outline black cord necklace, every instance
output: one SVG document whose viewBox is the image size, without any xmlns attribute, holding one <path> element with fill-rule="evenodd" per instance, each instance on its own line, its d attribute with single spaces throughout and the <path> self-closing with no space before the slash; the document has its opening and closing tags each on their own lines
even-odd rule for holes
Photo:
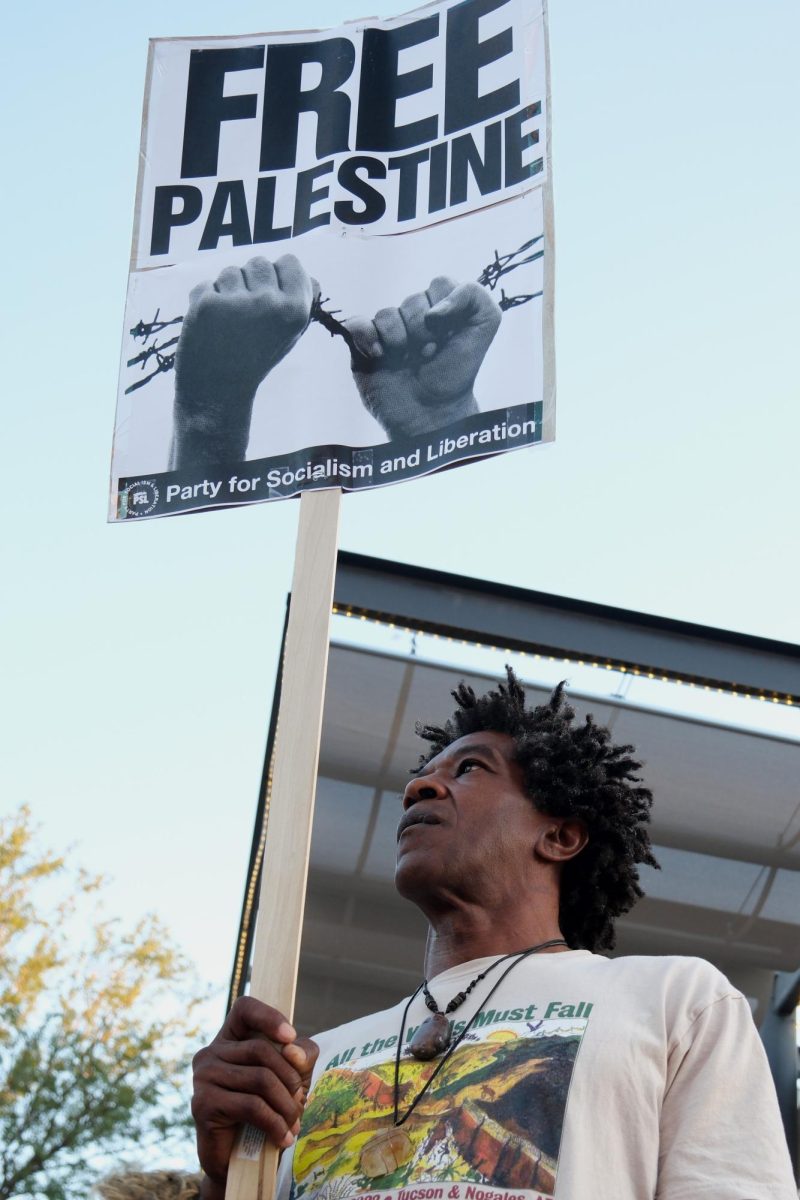
<svg viewBox="0 0 800 1200">
<path fill-rule="evenodd" d="M 419 1027 L 409 1042 L 409 1050 L 412 1056 L 422 1061 L 430 1060 L 448 1049 L 451 1039 L 450 1024 L 446 1017 L 458 1008 L 464 1002 L 475 986 L 485 978 L 503 959 L 497 960 L 474 978 L 467 988 L 456 994 L 450 1001 L 443 1012 L 439 1008 L 437 1002 L 428 989 L 427 980 L 424 980 L 421 986 L 426 1005 L 432 1014 Z"/>
<path fill-rule="evenodd" d="M 377 1134 L 364 1145 L 361 1155 L 361 1168 L 366 1176 L 373 1178 L 389 1174 L 411 1158 L 414 1150 L 410 1137 L 402 1127 L 425 1095 L 446 1063 L 470 1030 L 480 1012 L 487 1005 L 506 977 L 524 959 L 549 947 L 568 944 L 564 939 L 553 939 L 519 952 L 512 952 L 498 959 L 476 978 L 464 992 L 456 995 L 444 1011 L 449 1012 L 460 1005 L 475 985 L 495 968 L 510 958 L 515 959 L 501 974 L 482 1003 L 455 1039 L 451 1041 L 449 1035 L 444 1047 L 445 1053 L 405 1113 L 401 1117 L 399 1109 L 400 1065 L 407 1015 L 414 1000 L 422 990 L 426 995 L 426 1004 L 431 1007 L 428 1001 L 427 981 L 423 981 L 406 1003 L 403 1013 L 395 1060 L 393 1101 L 394 1117 L 392 1128 Z M 436 1015 L 446 1022 L 446 1016 L 439 1012 L 436 1002 L 431 996 Z M 436 1057 L 432 1053 L 428 1058 Z"/>
</svg>

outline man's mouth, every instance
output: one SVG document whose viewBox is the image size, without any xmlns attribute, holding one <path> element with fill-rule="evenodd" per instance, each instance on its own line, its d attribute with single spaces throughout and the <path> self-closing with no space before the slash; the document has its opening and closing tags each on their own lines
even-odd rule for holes
<svg viewBox="0 0 800 1200">
<path fill-rule="evenodd" d="M 405 832 L 414 827 L 422 825 L 442 825 L 441 819 L 432 812 L 416 811 L 412 808 L 402 817 L 399 823 L 397 833 L 397 839 L 399 840 Z"/>
</svg>

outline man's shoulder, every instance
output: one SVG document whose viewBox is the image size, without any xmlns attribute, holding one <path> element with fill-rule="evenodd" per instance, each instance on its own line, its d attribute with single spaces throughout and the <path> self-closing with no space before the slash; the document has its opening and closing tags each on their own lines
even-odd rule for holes
<svg viewBox="0 0 800 1200">
<path fill-rule="evenodd" d="M 693 956 L 669 955 L 631 955 L 618 957 L 607 961 L 619 966 L 619 969 L 657 975 L 684 980 L 691 978 L 716 985 L 723 986 L 732 991 L 736 990 L 724 974 L 708 960 Z"/>
<path fill-rule="evenodd" d="M 748 1002 L 742 994 L 720 970 L 705 959 L 689 956 L 640 956 L 630 955 L 605 960 L 600 975 L 608 991 L 641 1002 L 645 1001 L 652 1012 L 663 1012 L 667 1027 L 677 1028 L 689 1024 L 708 1007 L 721 1002 L 742 1003 L 749 1009 Z"/>
</svg>

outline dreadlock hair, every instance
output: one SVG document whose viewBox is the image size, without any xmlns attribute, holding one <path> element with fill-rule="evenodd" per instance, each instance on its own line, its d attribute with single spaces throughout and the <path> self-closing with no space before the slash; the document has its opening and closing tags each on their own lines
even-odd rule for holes
<svg viewBox="0 0 800 1200">
<path fill-rule="evenodd" d="M 562 934 L 571 947 L 598 951 L 615 947 L 614 919 L 628 911 L 642 895 L 637 866 L 640 862 L 657 868 L 648 833 L 652 795 L 636 774 L 642 764 L 631 756 L 634 746 L 612 744 L 610 731 L 588 715 L 583 724 L 574 723 L 575 713 L 564 695 L 564 681 L 556 687 L 547 703 L 527 710 L 524 690 L 510 666 L 506 666 L 507 682 L 479 697 L 464 681 L 452 693 L 458 708 L 443 726 L 416 724 L 416 733 L 432 745 L 421 757 L 417 771 L 459 737 L 482 730 L 510 734 L 515 742 L 514 759 L 523 770 L 526 792 L 538 810 L 550 816 L 582 819 L 588 831 L 588 845 L 574 858 L 564 864 L 561 880 L 559 917 Z"/>
</svg>

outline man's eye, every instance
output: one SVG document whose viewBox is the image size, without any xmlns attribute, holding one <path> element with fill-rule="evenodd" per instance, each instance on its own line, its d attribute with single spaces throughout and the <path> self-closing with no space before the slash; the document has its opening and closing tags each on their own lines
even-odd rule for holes
<svg viewBox="0 0 800 1200">
<path fill-rule="evenodd" d="M 470 759 L 462 761 L 459 767 L 458 774 L 466 773 L 475 768 L 482 768 L 483 764 L 477 760 L 468 760 Z"/>
</svg>

